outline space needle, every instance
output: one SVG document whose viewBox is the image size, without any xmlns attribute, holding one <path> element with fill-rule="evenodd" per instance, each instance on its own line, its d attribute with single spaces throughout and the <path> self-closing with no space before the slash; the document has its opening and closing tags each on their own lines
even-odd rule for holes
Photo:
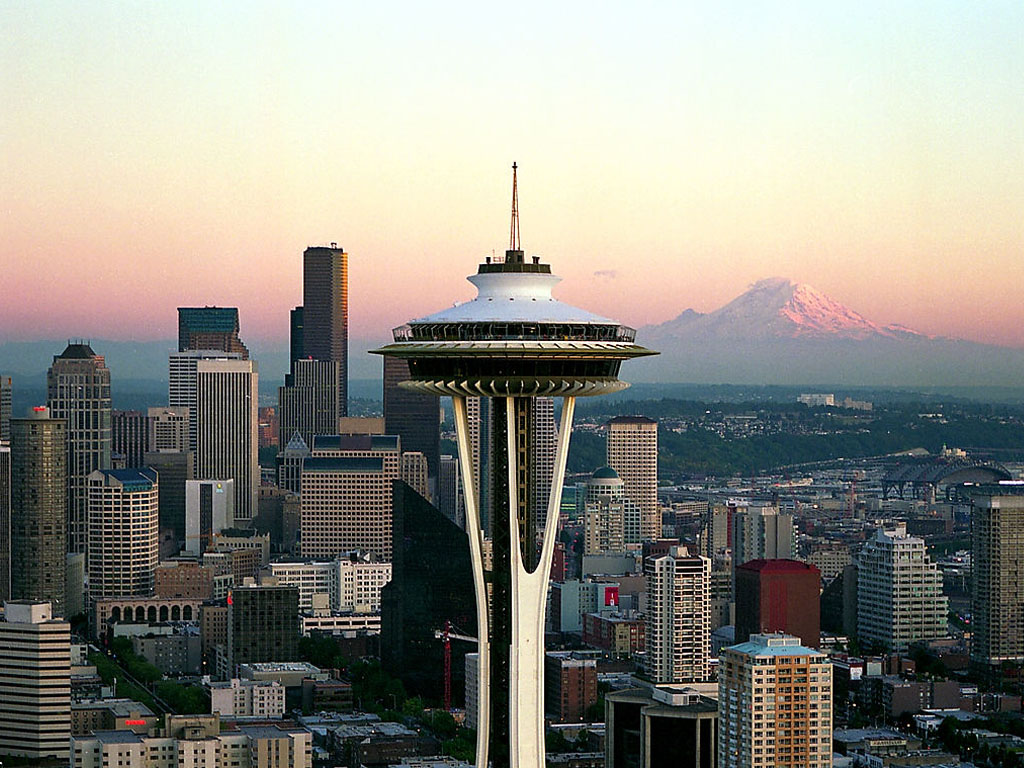
<svg viewBox="0 0 1024 768">
<path fill-rule="evenodd" d="M 537 255 L 527 260 L 520 245 L 516 167 L 514 163 L 509 248 L 502 259 L 489 257 L 468 280 L 478 289 L 476 298 L 394 329 L 394 341 L 374 352 L 407 360 L 411 378 L 400 385 L 419 392 L 452 397 L 474 583 L 478 638 L 478 727 L 475 764 L 481 768 L 542 768 L 545 764 L 544 723 L 544 630 L 546 598 L 557 529 L 575 398 L 617 392 L 629 386 L 617 378 L 622 361 L 657 353 L 635 344 L 635 331 L 613 320 L 567 305 L 553 298 L 552 289 L 560 280 Z M 532 418 L 531 397 L 554 396 L 563 400 L 544 530 L 538 530 L 530 511 Z M 480 501 L 474 490 L 474 468 L 467 403 L 469 397 L 492 398 L 490 445 L 479 448 L 490 452 L 489 492 L 493 503 L 490 563 L 485 567 Z"/>
</svg>

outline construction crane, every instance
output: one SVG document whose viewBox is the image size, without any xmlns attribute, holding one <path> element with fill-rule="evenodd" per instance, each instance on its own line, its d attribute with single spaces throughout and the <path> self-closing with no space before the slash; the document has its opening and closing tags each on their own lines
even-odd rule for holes
<svg viewBox="0 0 1024 768">
<path fill-rule="evenodd" d="M 455 631 L 450 620 L 446 620 L 444 630 L 435 630 L 434 637 L 443 641 L 444 653 L 444 704 L 445 710 L 450 712 L 452 708 L 451 703 L 451 640 L 459 640 L 475 644 L 479 643 L 478 639 Z"/>
</svg>

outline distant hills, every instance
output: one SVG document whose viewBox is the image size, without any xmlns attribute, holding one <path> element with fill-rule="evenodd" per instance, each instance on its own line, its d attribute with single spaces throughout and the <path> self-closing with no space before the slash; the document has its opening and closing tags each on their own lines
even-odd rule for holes
<svg viewBox="0 0 1024 768">
<path fill-rule="evenodd" d="M 726 305 L 705 314 L 687 308 L 669 322 L 639 328 L 637 341 L 660 352 L 660 356 L 633 361 L 623 367 L 623 377 L 632 382 L 748 385 L 757 386 L 908 388 L 951 391 L 1008 389 L 1019 393 L 1024 385 L 1024 350 L 928 336 L 902 326 L 878 324 L 810 286 L 779 277 L 759 281 Z M 177 346 L 174 340 L 140 342 L 91 340 L 94 351 L 105 356 L 112 373 L 115 408 L 135 408 L 166 401 L 167 355 Z M 0 342 L 0 374 L 15 376 L 15 404 L 22 407 L 45 399 L 45 373 L 55 355 L 63 351 L 66 340 Z M 350 341 L 350 386 L 354 397 L 380 399 L 381 360 L 367 352 L 385 341 L 356 339 Z M 259 364 L 261 401 L 271 404 L 288 368 L 288 342 L 245 341 Z M 635 396 L 642 387 L 637 387 L 623 396 Z"/>
<path fill-rule="evenodd" d="M 630 363 L 625 377 L 640 381 L 681 381 L 703 383 L 827 386 L 918 387 L 1017 387 L 1024 379 L 1024 350 L 986 345 L 962 340 L 930 337 L 898 325 L 879 325 L 808 285 L 796 283 L 783 277 L 761 280 L 726 305 L 706 314 L 687 309 L 671 321 L 638 329 L 638 342 L 662 352 L 660 356 Z"/>
</svg>

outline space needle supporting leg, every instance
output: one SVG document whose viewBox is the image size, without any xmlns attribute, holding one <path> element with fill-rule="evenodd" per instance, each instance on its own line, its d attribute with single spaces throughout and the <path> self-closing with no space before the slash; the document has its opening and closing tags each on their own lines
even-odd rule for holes
<svg viewBox="0 0 1024 768">
<path fill-rule="evenodd" d="M 477 617 L 478 657 L 478 707 L 476 749 L 476 765 L 485 768 L 488 764 L 488 752 L 490 724 L 490 660 L 488 598 L 484 574 L 483 551 L 483 535 L 480 516 L 479 501 L 474 490 L 474 469 L 471 449 L 466 398 L 462 396 L 453 396 L 453 404 L 459 457 L 466 511 L 466 530 L 469 541 L 472 566 Z"/>
<path fill-rule="evenodd" d="M 525 567 L 516 511 L 518 479 L 514 462 L 509 461 L 509 495 L 508 506 L 512 536 L 510 551 L 514 602 L 512 608 L 512 642 L 510 654 L 510 758 L 511 768 L 545 768 L 544 717 L 544 631 L 546 599 L 559 517 L 563 484 L 575 401 L 575 397 L 565 397 L 557 440 L 551 488 L 548 498 L 546 523 L 540 557 L 536 568 L 531 573 Z M 508 424 L 514 424 L 514 398 L 506 398 Z M 515 439 L 511 427 L 508 431 L 509 456 L 515 456 Z"/>
</svg>

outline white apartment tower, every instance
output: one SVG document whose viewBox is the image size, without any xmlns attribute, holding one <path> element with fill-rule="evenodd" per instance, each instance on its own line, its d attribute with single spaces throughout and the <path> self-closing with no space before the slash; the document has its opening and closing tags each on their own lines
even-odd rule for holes
<svg viewBox="0 0 1024 768">
<path fill-rule="evenodd" d="M 312 454 L 304 463 L 301 478 L 300 528 L 302 532 L 301 552 L 304 557 L 331 558 L 341 553 L 356 550 L 373 553 L 383 560 L 390 561 L 392 550 L 392 482 L 401 477 L 400 442 L 397 436 L 372 435 L 315 436 Z"/>
<path fill-rule="evenodd" d="M 611 467 L 604 467 L 596 470 L 586 484 L 584 516 L 584 555 L 593 555 L 608 553 L 620 553 L 625 551 L 626 537 L 625 501 L 622 491 L 622 482 Z"/>
<path fill-rule="evenodd" d="M 235 522 L 246 526 L 256 514 L 260 476 L 258 457 L 258 375 L 255 362 L 251 360 L 229 359 L 200 359 L 195 362 L 196 388 L 195 418 L 196 428 L 195 476 L 200 479 L 233 479 L 235 492 Z"/>
<path fill-rule="evenodd" d="M 646 659 L 647 673 L 656 684 L 704 682 L 710 677 L 710 634 L 711 630 L 710 595 L 711 561 L 706 557 L 691 555 L 686 547 L 675 547 L 666 555 L 648 557 L 643 565 L 647 582 Z"/>
<path fill-rule="evenodd" d="M 928 556 L 923 539 L 907 535 L 905 524 L 890 531 L 880 529 L 864 546 L 858 556 L 857 603 L 858 637 L 862 647 L 881 646 L 892 652 L 905 651 L 911 644 L 947 636 L 947 599 L 942 592 L 942 574 Z"/>
<path fill-rule="evenodd" d="M 153 595 L 154 573 L 159 557 L 159 528 L 157 471 L 148 468 L 119 470 L 95 470 L 88 478 L 89 520 L 87 569 L 89 577 L 89 594 L 92 600 L 116 597 Z"/>
<path fill-rule="evenodd" d="M 757 559 L 792 559 L 796 556 L 795 541 L 795 529 L 792 513 L 782 512 L 776 506 L 762 505 L 756 506 L 736 507 L 733 516 L 732 562 L 736 566 Z"/>
<path fill-rule="evenodd" d="M 623 416 L 611 419 L 607 426 L 607 464 L 615 470 L 623 482 L 625 496 L 639 506 L 641 521 L 641 536 L 644 540 L 661 538 L 661 517 L 657 494 L 658 480 L 658 426 L 655 420 L 641 416 Z"/>
<path fill-rule="evenodd" d="M 70 627 L 67 622 L 53 619 L 50 604 L 25 601 L 5 602 L 5 620 L 0 623 L 0 715 L 0 755 L 35 759 L 52 758 L 68 761 L 71 726 L 70 717 Z"/>
<path fill-rule="evenodd" d="M 799 638 L 781 634 L 754 634 L 748 641 L 722 650 L 719 670 L 718 767 L 723 768 L 829 768 L 832 764 L 832 728 L 831 705 L 832 671 L 828 657 L 818 651 L 801 646 Z"/>
</svg>

